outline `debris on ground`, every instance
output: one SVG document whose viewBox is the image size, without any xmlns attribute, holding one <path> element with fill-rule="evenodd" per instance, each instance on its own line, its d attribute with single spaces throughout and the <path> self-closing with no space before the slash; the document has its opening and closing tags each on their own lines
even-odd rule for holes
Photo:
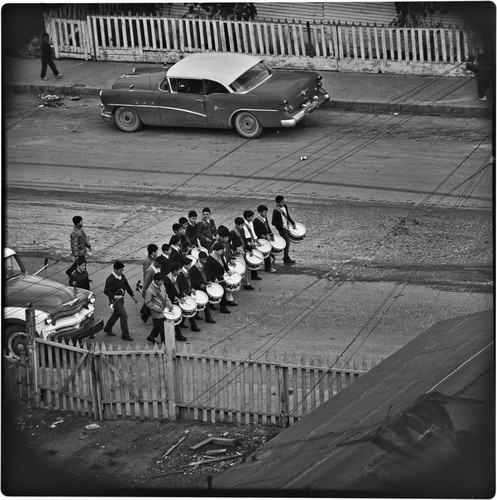
<svg viewBox="0 0 497 500">
<path fill-rule="evenodd" d="M 63 104 L 62 99 L 63 101 L 63 96 L 61 95 L 41 94 L 37 96 L 43 101 L 41 105 L 37 107 L 42 107 L 46 106 L 51 107 L 55 107 L 62 106 Z"/>
<path fill-rule="evenodd" d="M 54 428 L 58 425 L 64 422 L 63 418 L 59 418 L 55 421 L 54 421 L 50 427 L 53 428 Z"/>
</svg>

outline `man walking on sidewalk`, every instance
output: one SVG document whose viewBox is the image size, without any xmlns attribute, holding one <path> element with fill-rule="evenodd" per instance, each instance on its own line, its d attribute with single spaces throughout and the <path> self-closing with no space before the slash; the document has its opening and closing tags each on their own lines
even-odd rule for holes
<svg viewBox="0 0 497 500">
<path fill-rule="evenodd" d="M 41 60 L 42 64 L 41 73 L 41 80 L 49 80 L 46 76 L 47 66 L 50 67 L 56 79 L 62 78 L 62 74 L 60 74 L 53 60 L 52 55 L 52 49 L 49 41 L 49 37 L 47 33 L 42 33 L 41 52 Z"/>
</svg>

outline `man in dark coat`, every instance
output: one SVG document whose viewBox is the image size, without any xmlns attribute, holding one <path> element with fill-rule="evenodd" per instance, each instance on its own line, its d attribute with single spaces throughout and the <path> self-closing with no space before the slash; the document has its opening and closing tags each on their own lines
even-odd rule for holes
<svg viewBox="0 0 497 500">
<path fill-rule="evenodd" d="M 46 76 L 47 66 L 50 67 L 54 75 L 57 79 L 62 77 L 62 74 L 60 74 L 53 60 L 52 55 L 52 49 L 50 45 L 48 33 L 42 33 L 42 40 L 40 49 L 41 51 L 41 60 L 42 64 L 41 73 L 41 80 L 49 80 Z"/>
<path fill-rule="evenodd" d="M 203 251 L 199 251 L 197 262 L 190 267 L 189 274 L 190 280 L 192 287 L 196 290 L 202 291 L 206 293 L 207 286 L 209 283 L 206 275 L 204 269 L 205 264 L 207 261 L 208 255 Z M 206 323 L 216 323 L 211 314 L 211 309 L 208 303 L 204 310 Z"/>
<path fill-rule="evenodd" d="M 127 320 L 128 316 L 124 306 L 124 296 L 126 292 L 131 296 L 136 304 L 137 300 L 126 278 L 123 273 L 124 265 L 122 262 L 116 261 L 113 266 L 113 271 L 110 276 L 106 279 L 104 290 L 104 294 L 109 298 L 110 306 L 114 312 L 108 320 L 103 330 L 108 336 L 115 336 L 112 330 L 112 328 L 119 318 L 120 320 L 121 331 L 123 340 L 132 341 L 133 339 L 129 336 L 128 322 Z"/>
<path fill-rule="evenodd" d="M 224 282 L 224 274 L 230 270 L 223 258 L 224 248 L 224 244 L 220 242 L 216 242 L 213 246 L 210 254 L 207 259 L 204 269 L 208 281 L 217 282 L 223 287 L 223 293 L 220 304 L 220 312 L 224 314 L 229 314 L 232 312 L 227 309 L 226 286 Z"/>
<path fill-rule="evenodd" d="M 181 264 L 175 261 L 170 263 L 170 271 L 168 275 L 164 279 L 164 284 L 166 292 L 170 301 L 174 304 L 178 304 L 179 300 L 182 296 L 181 292 L 177 283 L 177 278 L 181 268 Z M 186 341 L 187 339 L 183 336 L 181 328 L 179 324 L 175 326 L 175 336 L 176 340 L 181 341 Z"/>
<path fill-rule="evenodd" d="M 295 263 L 295 260 L 291 259 L 289 255 L 290 239 L 288 233 L 288 228 L 291 227 L 295 228 L 295 223 L 291 217 L 283 196 L 279 195 L 275 198 L 276 205 L 272 215 L 272 225 L 275 226 L 281 236 L 285 239 L 286 245 L 284 252 L 284 263 Z"/>
<path fill-rule="evenodd" d="M 182 297 L 191 296 L 193 289 L 192 284 L 189 277 L 189 270 L 193 261 L 188 257 L 182 257 L 182 267 L 179 272 L 177 278 L 177 283 Z M 191 330 L 194 332 L 200 332 L 201 330 L 196 323 L 195 317 L 191 317 L 189 318 Z M 186 327 L 185 319 L 184 317 L 181 326 Z"/>
<path fill-rule="evenodd" d="M 253 221 L 253 225 L 257 238 L 266 240 L 270 242 L 274 239 L 274 237 L 270 227 L 268 219 L 267 220 L 268 207 L 264 205 L 259 205 L 257 209 L 258 212 Z M 265 267 L 265 271 L 272 273 L 276 272 L 271 263 L 272 259 L 271 253 L 264 259 Z"/>
</svg>

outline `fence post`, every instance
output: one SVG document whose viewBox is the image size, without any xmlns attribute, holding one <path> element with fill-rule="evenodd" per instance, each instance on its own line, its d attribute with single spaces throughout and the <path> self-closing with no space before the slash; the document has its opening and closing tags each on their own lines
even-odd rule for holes
<svg viewBox="0 0 497 500">
<path fill-rule="evenodd" d="M 166 321 L 164 325 L 165 335 L 165 342 L 164 346 L 165 350 L 164 357 L 165 367 L 166 389 L 167 406 L 168 418 L 173 421 L 177 419 L 176 406 L 175 402 L 176 398 L 176 385 L 174 365 L 176 343 L 173 323 Z"/>
<path fill-rule="evenodd" d="M 316 54 L 315 51 L 314 41 L 312 37 L 310 22 L 306 20 L 306 28 L 308 41 L 309 53 L 308 55 L 311 57 L 315 57 Z"/>
<path fill-rule="evenodd" d="M 289 427 L 290 424 L 289 419 L 289 370 L 287 366 L 283 366 L 279 368 L 281 368 L 282 374 L 282 382 L 281 403 L 281 407 L 282 423 L 285 427 Z"/>
<path fill-rule="evenodd" d="M 35 311 L 31 303 L 28 303 L 25 311 L 26 329 L 26 333 L 27 339 L 25 352 L 20 352 L 20 361 L 26 365 L 26 368 L 24 372 L 26 377 L 27 398 L 31 399 L 30 389 L 32 385 L 32 381 L 33 373 L 36 369 L 33 359 L 34 338 L 36 337 L 36 328 Z M 36 387 L 34 389 L 36 393 Z"/>
<path fill-rule="evenodd" d="M 94 409 L 93 414 L 94 419 L 102 421 L 104 420 L 104 414 L 102 404 L 101 369 L 101 364 L 97 360 L 98 358 L 94 351 L 99 350 L 97 345 L 95 350 L 94 348 L 90 353 L 90 365 L 91 375 L 92 396 L 92 400 Z"/>
</svg>

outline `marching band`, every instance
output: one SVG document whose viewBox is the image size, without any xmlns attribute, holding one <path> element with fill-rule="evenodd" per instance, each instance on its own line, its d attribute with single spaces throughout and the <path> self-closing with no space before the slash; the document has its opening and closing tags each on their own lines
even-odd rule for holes
<svg viewBox="0 0 497 500">
<path fill-rule="evenodd" d="M 205 316 L 206 323 L 215 323 L 211 311 L 219 309 L 222 314 L 231 314 L 229 307 L 237 306 L 232 296 L 242 288 L 246 290 L 255 290 L 248 280 L 262 280 L 257 271 L 263 269 L 269 273 L 277 272 L 273 265 L 277 255 L 283 253 L 283 263 L 294 263 L 288 252 L 290 243 L 298 244 L 305 238 L 306 229 L 303 224 L 293 221 L 282 196 L 277 196 L 272 222 L 280 234 L 273 234 L 267 216 L 268 208 L 261 204 L 257 209 L 257 214 L 247 209 L 242 216 L 234 219 L 235 226 L 231 231 L 225 226 L 216 227 L 211 210 L 207 207 L 203 208 L 201 221 L 197 221 L 198 215 L 194 209 L 172 226 L 174 234 L 168 244 L 161 245 L 162 255 L 157 255 L 158 247 L 153 244 L 147 245 L 148 257 L 144 264 L 144 280 L 137 283 L 137 291 L 141 292 L 145 301 L 140 313 L 145 324 L 151 313 L 154 327 L 147 339 L 151 343 L 164 342 L 164 322 L 173 322 L 176 341 L 186 341 L 181 329 L 186 327 L 185 320 L 189 320 L 192 331 L 201 331 L 196 322 Z"/>
</svg>

